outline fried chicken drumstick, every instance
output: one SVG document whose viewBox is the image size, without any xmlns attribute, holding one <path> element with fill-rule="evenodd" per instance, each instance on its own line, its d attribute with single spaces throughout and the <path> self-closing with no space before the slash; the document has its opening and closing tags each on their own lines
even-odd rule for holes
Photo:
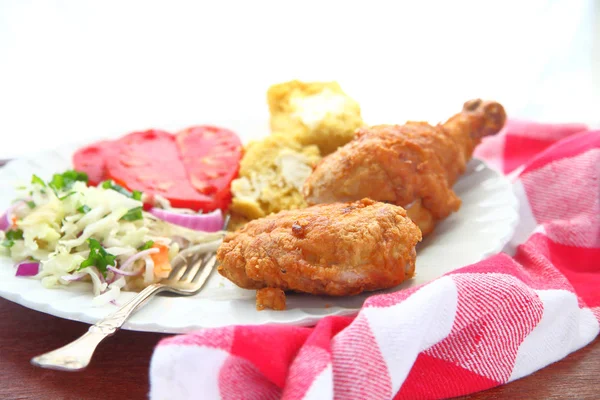
<svg viewBox="0 0 600 400">
<path fill-rule="evenodd" d="M 499 103 L 476 99 L 465 103 L 462 112 L 455 115 L 442 125 L 432 126 L 423 122 L 408 122 L 404 125 L 382 125 L 359 129 L 353 140 L 322 160 L 304 184 L 303 193 L 309 204 L 343 202 L 366 198 L 398 205 L 407 209 L 409 217 L 418 225 L 424 235 L 430 233 L 437 222 L 459 209 L 461 201 L 451 188 L 464 171 L 476 145 L 480 142 L 482 137 L 495 134 L 500 131 L 506 120 L 505 111 Z"/>
<path fill-rule="evenodd" d="M 415 224 L 408 218 L 404 209 L 394 205 L 364 199 L 356 202 L 318 205 L 304 209 L 285 211 L 252 221 L 237 231 L 226 236 L 217 253 L 217 258 L 220 262 L 218 272 L 242 288 L 259 290 L 257 301 L 258 308 L 275 303 L 286 305 L 281 292 L 266 291 L 265 288 L 297 291 L 314 294 L 338 296 L 353 295 L 363 292 L 392 287 L 413 276 L 416 256 L 415 246 L 421 239 L 421 233 Z"/>
</svg>

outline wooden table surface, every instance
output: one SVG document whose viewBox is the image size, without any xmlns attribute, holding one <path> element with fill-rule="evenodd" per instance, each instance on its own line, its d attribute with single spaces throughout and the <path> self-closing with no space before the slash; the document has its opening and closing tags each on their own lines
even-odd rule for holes
<svg viewBox="0 0 600 400">
<path fill-rule="evenodd" d="M 0 400 L 25 399 L 63 399 L 67 400 L 96 399 L 145 399 L 148 393 L 148 368 L 153 348 L 158 341 L 167 335 L 139 332 L 121 331 L 101 344 L 91 364 L 85 371 L 72 373 L 35 368 L 28 362 L 32 357 L 64 345 L 86 331 L 87 325 L 77 322 L 62 319 L 32 310 L 0 298 Z M 509 384 L 470 396 L 464 399 L 600 399 L 600 340 L 596 339 L 592 344 L 560 361 L 530 376 Z"/>
</svg>

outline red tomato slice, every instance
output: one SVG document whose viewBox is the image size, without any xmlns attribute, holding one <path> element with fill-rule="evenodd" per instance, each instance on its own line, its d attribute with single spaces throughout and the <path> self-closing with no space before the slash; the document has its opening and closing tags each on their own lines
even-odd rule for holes
<svg viewBox="0 0 600 400">
<path fill-rule="evenodd" d="M 227 129 L 211 126 L 198 126 L 183 130 L 175 136 L 161 130 L 151 130 L 131 133 L 116 141 L 103 141 L 78 150 L 72 158 L 76 169 L 87 173 L 91 185 L 95 185 L 107 179 L 111 179 L 130 190 L 138 190 L 151 195 L 158 194 L 168 199 L 174 207 L 190 208 L 196 210 L 211 211 L 218 208 L 226 209 L 231 201 L 230 183 L 237 175 L 242 154 L 242 144 L 236 134 Z"/>
<path fill-rule="evenodd" d="M 96 185 L 107 179 L 105 158 L 110 151 L 111 147 L 114 146 L 114 142 L 110 141 L 102 141 L 80 149 L 73 155 L 73 162 L 75 170 L 87 173 L 90 185 Z"/>
<path fill-rule="evenodd" d="M 137 190 L 148 193 L 161 195 L 169 200 L 173 207 L 190 208 L 196 210 L 210 211 L 214 209 L 214 199 L 210 196 L 199 193 L 190 184 L 187 173 L 181 160 L 174 136 L 166 132 L 157 130 L 150 130 L 142 132 L 135 132 L 124 137 L 117 142 L 114 156 L 107 159 L 107 169 L 109 177 L 119 184 L 131 190 Z"/>
<path fill-rule="evenodd" d="M 227 209 L 231 198 L 230 185 L 232 180 L 237 177 L 240 161 L 242 157 L 242 144 L 238 136 L 230 130 L 213 126 L 196 126 L 185 129 L 176 134 L 176 140 L 181 157 L 192 186 L 199 192 L 214 198 L 215 208 Z"/>
</svg>

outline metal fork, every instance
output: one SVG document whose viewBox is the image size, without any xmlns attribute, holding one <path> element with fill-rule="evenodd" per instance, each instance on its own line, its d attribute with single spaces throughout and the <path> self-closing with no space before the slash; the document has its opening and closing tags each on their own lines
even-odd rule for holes
<svg viewBox="0 0 600 400">
<path fill-rule="evenodd" d="M 46 368 L 65 371 L 78 371 L 87 367 L 90 362 L 96 348 L 101 341 L 115 333 L 134 312 L 147 303 L 150 298 L 157 293 L 165 291 L 184 296 L 189 296 L 198 293 L 210 275 L 216 264 L 216 255 L 214 251 L 200 255 L 195 255 L 173 267 L 173 269 L 167 279 L 155 284 L 148 286 L 118 310 L 91 326 L 85 334 L 67 345 L 47 353 L 32 358 L 31 363 L 36 366 Z"/>
</svg>

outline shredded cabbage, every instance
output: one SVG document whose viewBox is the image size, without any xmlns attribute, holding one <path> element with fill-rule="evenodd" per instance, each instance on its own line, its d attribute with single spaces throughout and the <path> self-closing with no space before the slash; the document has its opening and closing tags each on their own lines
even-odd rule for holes
<svg viewBox="0 0 600 400">
<path fill-rule="evenodd" d="M 140 212 L 143 203 L 132 196 L 128 196 L 125 190 L 114 190 L 110 184 L 91 188 L 72 171 L 64 180 L 60 177 L 47 184 L 35 176 L 28 188 L 20 188 L 22 204 L 13 209 L 14 224 L 9 229 L 22 230 L 22 239 L 5 241 L 5 232 L 0 231 L 0 254 L 10 256 L 14 261 L 35 260 L 40 262 L 40 270 L 37 277 L 45 288 L 55 288 L 68 285 L 74 280 L 82 279 L 92 283 L 92 290 L 95 296 L 94 304 L 101 305 L 116 299 L 122 290 L 138 290 L 163 278 L 165 271 L 170 271 L 170 265 L 157 265 L 152 253 L 147 254 L 135 261 L 129 261 L 127 271 L 140 271 L 138 276 L 121 275 L 105 267 L 108 259 L 114 263 L 110 268 L 119 268 L 130 258 L 135 256 L 146 246 L 161 248 L 168 252 L 168 259 L 170 263 L 183 251 L 204 244 L 210 244 L 209 248 L 217 248 L 225 232 L 210 233 L 194 231 L 165 222 L 146 212 Z M 167 208 L 171 208 L 167 200 L 161 199 Z M 159 277 L 155 271 L 163 272 Z M 78 177 L 69 180 L 72 175 Z"/>
</svg>

